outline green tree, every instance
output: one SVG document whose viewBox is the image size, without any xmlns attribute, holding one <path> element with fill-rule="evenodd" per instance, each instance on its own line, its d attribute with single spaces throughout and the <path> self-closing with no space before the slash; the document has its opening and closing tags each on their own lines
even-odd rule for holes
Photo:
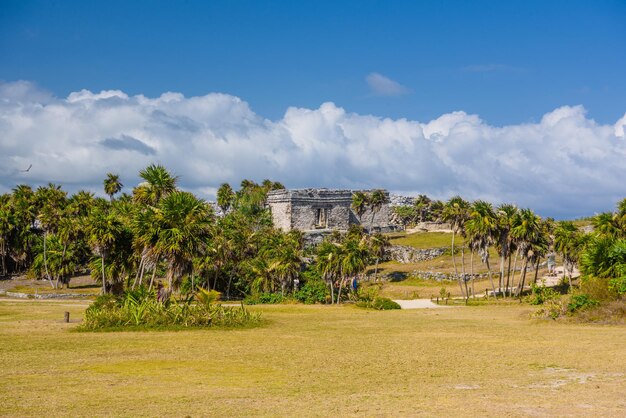
<svg viewBox="0 0 626 418">
<path fill-rule="evenodd" d="M 232 205 L 235 198 L 235 194 L 231 187 L 228 183 L 224 183 L 218 188 L 217 195 L 217 203 L 220 208 L 224 214 L 229 210 Z"/>
<path fill-rule="evenodd" d="M 170 288 L 178 287 L 180 280 L 184 274 L 188 272 L 192 265 L 192 261 L 205 250 L 206 243 L 210 237 L 210 230 L 213 216 L 210 208 L 204 201 L 197 199 L 192 193 L 176 191 L 170 194 L 161 202 L 154 218 L 154 228 L 156 240 L 154 244 L 155 251 L 167 260 L 167 279 Z"/>
<path fill-rule="evenodd" d="M 104 188 L 105 193 L 108 195 L 111 202 L 113 201 L 113 196 L 121 191 L 124 185 L 120 182 L 119 175 L 111 173 L 107 173 L 107 176 L 103 182 Z"/>
<path fill-rule="evenodd" d="M 467 235 L 472 249 L 478 253 L 481 258 L 482 262 L 486 264 L 494 296 L 497 295 L 491 272 L 489 261 L 489 247 L 496 241 L 498 232 L 497 218 L 491 204 L 485 201 L 477 200 L 472 205 L 470 209 L 470 215 L 465 225 Z"/>
<path fill-rule="evenodd" d="M 454 196 L 445 204 L 442 214 L 443 220 L 451 225 L 452 232 L 451 247 L 452 259 L 456 277 L 462 294 L 464 294 L 463 288 L 460 280 L 456 263 L 455 252 L 455 238 L 457 234 L 465 235 L 465 226 L 470 216 L 469 212 L 470 204 L 459 196 Z M 463 261 L 463 274 L 465 269 Z"/>
<path fill-rule="evenodd" d="M 106 267 L 106 259 L 110 253 L 118 236 L 122 233 L 123 226 L 119 220 L 112 214 L 99 209 L 94 211 L 90 214 L 87 229 L 88 241 L 94 252 L 99 256 L 101 263 L 101 269 L 102 291 L 103 295 L 107 293 Z"/>
</svg>

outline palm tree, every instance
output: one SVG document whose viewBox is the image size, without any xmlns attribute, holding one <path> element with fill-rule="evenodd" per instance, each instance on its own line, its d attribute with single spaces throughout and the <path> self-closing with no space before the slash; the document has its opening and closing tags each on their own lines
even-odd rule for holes
<svg viewBox="0 0 626 418">
<path fill-rule="evenodd" d="M 364 192 L 360 191 L 353 192 L 351 207 L 357 216 L 359 223 L 362 223 L 361 218 L 365 212 L 367 208 L 368 202 L 368 196 Z"/>
<path fill-rule="evenodd" d="M 50 183 L 45 187 L 39 187 L 35 194 L 35 199 L 39 208 L 37 218 L 43 231 L 43 258 L 46 277 L 54 289 L 54 285 L 48 271 L 47 264 L 47 238 L 49 234 L 56 232 L 61 216 L 61 212 L 65 206 L 66 202 L 66 192 L 61 190 L 61 186 Z"/>
<path fill-rule="evenodd" d="M 446 204 L 443 209 L 442 216 L 445 221 L 450 223 L 452 231 L 452 236 L 451 247 L 452 259 L 456 277 L 460 287 L 462 296 L 463 294 L 463 288 L 459 276 L 455 256 L 455 236 L 459 233 L 465 236 L 465 225 L 469 218 L 469 203 L 461 198 L 460 196 L 453 196 Z M 464 272 L 464 264 L 463 266 L 463 274 Z"/>
<path fill-rule="evenodd" d="M 113 196 L 118 193 L 122 190 L 123 186 L 119 179 L 119 175 L 111 173 L 107 173 L 107 178 L 103 181 L 104 187 L 104 192 L 108 195 L 111 202 L 113 201 Z"/>
<path fill-rule="evenodd" d="M 505 285 L 504 281 L 505 260 L 508 258 L 509 262 L 509 273 L 510 273 L 510 265 L 512 250 L 514 246 L 514 238 L 511 234 L 511 230 L 515 221 L 518 211 L 517 207 L 515 205 L 507 204 L 502 204 L 497 208 L 496 213 L 498 221 L 498 238 L 496 242 L 496 247 L 500 256 L 500 272 L 499 287 L 501 290 L 504 284 L 505 296 L 509 289 L 509 282 L 510 274 L 507 273 L 507 283 Z"/>
<path fill-rule="evenodd" d="M 140 171 L 139 176 L 146 181 L 136 187 L 133 192 L 135 198 L 138 202 L 149 205 L 156 206 L 159 202 L 177 189 L 178 177 L 169 173 L 165 167 L 161 165 L 152 164 Z"/>
<path fill-rule="evenodd" d="M 477 251 L 481 258 L 482 262 L 486 264 L 494 296 L 496 296 L 496 291 L 491 272 L 489 261 L 489 247 L 496 241 L 498 229 L 497 223 L 497 219 L 491 204 L 484 201 L 478 200 L 473 203 L 470 209 L 470 215 L 465 225 L 467 235 L 473 250 Z"/>
<path fill-rule="evenodd" d="M 197 199 L 192 193 L 176 191 L 170 194 L 162 200 L 156 213 L 154 228 L 156 241 L 154 245 L 156 253 L 162 255 L 167 261 L 168 266 L 167 277 L 170 289 L 178 285 L 178 281 L 189 269 L 194 258 L 202 253 L 210 236 L 212 217 L 211 209 L 204 201 Z"/>
<path fill-rule="evenodd" d="M 386 250 L 391 246 L 390 241 L 388 237 L 379 233 L 377 233 L 371 236 L 370 236 L 368 241 L 369 245 L 370 254 L 375 258 L 375 267 L 374 276 L 377 280 L 378 266 L 379 260 L 385 256 Z"/>
<path fill-rule="evenodd" d="M 382 190 L 378 189 L 372 191 L 369 195 L 367 200 L 367 204 L 371 212 L 370 227 L 368 233 L 372 235 L 373 229 L 373 224 L 375 216 L 382 208 L 384 204 L 388 203 L 389 201 L 388 195 Z"/>
<path fill-rule="evenodd" d="M 526 274 L 528 265 L 533 259 L 539 255 L 534 253 L 533 248 L 538 249 L 542 244 L 541 218 L 534 214 L 532 210 L 528 209 L 521 209 L 519 213 L 518 221 L 515 226 L 511 229 L 511 235 L 516 239 L 518 250 L 523 262 L 521 273 L 522 275 L 518 284 L 516 295 L 521 297 L 525 283 Z"/>
<path fill-rule="evenodd" d="M 571 276 L 573 273 L 573 268 L 577 261 L 580 250 L 580 233 L 572 222 L 568 221 L 560 221 L 557 225 L 554 231 L 554 247 L 557 252 L 561 254 L 564 264 L 564 276 L 568 277 L 570 289 L 572 285 Z M 569 269 L 570 273 L 566 274 Z"/>
<path fill-rule="evenodd" d="M 619 216 L 618 214 L 614 214 L 610 212 L 605 212 L 597 215 L 592 218 L 592 224 L 596 233 L 600 235 L 614 238 L 619 236 L 622 232 L 620 227 Z"/>
<path fill-rule="evenodd" d="M 6 276 L 7 274 L 6 257 L 8 253 L 9 241 L 10 235 L 15 228 L 13 215 L 10 210 L 9 199 L 2 199 L 0 202 L 0 256 L 2 264 L 2 275 Z"/>
<path fill-rule="evenodd" d="M 431 199 L 427 196 L 422 194 L 415 199 L 414 206 L 417 212 L 419 221 L 422 222 L 425 220 L 425 215 L 429 208 L 431 203 Z"/>
<path fill-rule="evenodd" d="M 106 265 L 106 257 L 108 257 L 115 242 L 122 230 L 122 224 L 115 216 L 98 209 L 93 211 L 90 215 L 87 229 L 88 241 L 94 252 L 101 258 L 102 291 L 103 295 L 107 293 L 106 273 L 105 263 Z"/>
<path fill-rule="evenodd" d="M 235 194 L 231 187 L 228 183 L 224 183 L 218 188 L 217 195 L 217 203 L 220 208 L 225 215 L 230 208 L 235 198 Z"/>
</svg>

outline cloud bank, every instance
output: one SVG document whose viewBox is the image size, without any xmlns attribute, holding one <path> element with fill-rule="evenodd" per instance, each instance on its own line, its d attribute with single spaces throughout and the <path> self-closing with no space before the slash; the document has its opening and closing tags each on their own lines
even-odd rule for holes
<svg viewBox="0 0 626 418">
<path fill-rule="evenodd" d="M 497 203 L 506 201 L 533 208 L 545 216 L 566 217 L 586 215 L 613 208 L 618 199 L 626 197 L 626 115 L 613 125 L 601 125 L 587 117 L 582 106 L 564 106 L 544 115 L 539 123 L 497 127 L 462 111 L 449 113 L 427 122 L 385 118 L 351 113 L 331 103 L 324 103 L 318 109 L 288 108 L 281 120 L 271 121 L 255 113 L 244 100 L 230 95 L 213 93 L 205 96 L 187 98 L 178 93 L 164 93 L 159 97 L 131 96 L 116 90 L 94 93 L 84 90 L 70 94 L 67 98 L 56 98 L 25 81 L 0 85 L 0 193 L 8 191 L 17 184 L 26 183 L 36 186 L 50 181 L 61 184 L 70 191 L 86 188 L 102 195 L 102 182 L 107 172 L 119 173 L 128 190 L 139 182 L 137 172 L 152 162 L 162 163 L 180 177 L 182 187 L 210 199 L 221 182 L 229 182 L 236 186 L 244 178 L 260 181 L 265 178 L 281 181 L 289 187 L 369 188 L 379 187 L 406 194 L 424 193 L 443 200 L 457 193 L 468 199 L 482 198 Z M 20 172 L 31 165 L 30 172 Z"/>
</svg>

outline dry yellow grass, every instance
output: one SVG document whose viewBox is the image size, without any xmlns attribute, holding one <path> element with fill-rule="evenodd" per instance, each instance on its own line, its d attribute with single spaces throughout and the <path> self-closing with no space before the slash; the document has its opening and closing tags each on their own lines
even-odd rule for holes
<svg viewBox="0 0 626 418">
<path fill-rule="evenodd" d="M 622 416 L 626 407 L 626 327 L 568 324 L 528 320 L 529 306 L 493 306 L 405 311 L 367 311 L 348 306 L 270 306 L 253 308 L 262 311 L 269 324 L 261 328 L 223 331 L 88 333 L 70 332 L 77 324 L 62 324 L 63 311 L 70 310 L 73 319 L 80 317 L 86 305 L 72 302 L 20 302 L 0 300 L 0 395 L 2 416 L 459 416 Z"/>
</svg>

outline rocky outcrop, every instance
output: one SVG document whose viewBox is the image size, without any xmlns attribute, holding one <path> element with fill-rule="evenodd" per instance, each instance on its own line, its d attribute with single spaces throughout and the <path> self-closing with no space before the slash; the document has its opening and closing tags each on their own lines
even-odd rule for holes
<svg viewBox="0 0 626 418">
<path fill-rule="evenodd" d="M 431 260 L 442 255 L 446 252 L 447 248 L 439 248 L 419 249 L 408 246 L 394 245 L 387 249 L 387 260 L 393 260 L 402 263 L 412 263 Z"/>
</svg>

